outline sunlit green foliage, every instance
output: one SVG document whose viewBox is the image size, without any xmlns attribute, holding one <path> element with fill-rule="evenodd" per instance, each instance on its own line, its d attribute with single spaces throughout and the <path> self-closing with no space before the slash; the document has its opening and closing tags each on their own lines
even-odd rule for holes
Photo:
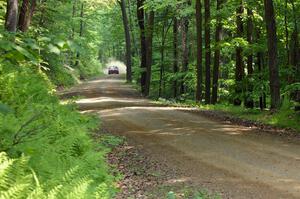
<svg viewBox="0 0 300 199">
<path fill-rule="evenodd" d="M 80 114 L 74 104 L 62 105 L 56 95 L 56 87 L 61 86 L 70 86 L 80 79 L 100 74 L 101 65 L 98 59 L 98 52 L 100 41 L 99 26 L 97 26 L 99 15 L 98 9 L 103 7 L 103 0 L 93 3 L 82 1 L 58 1 L 51 0 L 39 2 L 30 27 L 27 32 L 8 33 L 4 29 L 5 1 L 0 1 L 0 116 L 0 198 L 111 198 L 115 193 L 114 177 L 109 174 L 105 157 L 109 149 L 108 142 L 119 143 L 113 138 L 104 138 L 104 141 L 95 142 L 92 138 L 92 133 L 99 128 L 99 121 L 95 117 Z M 83 2 L 84 6 L 84 16 L 80 17 L 80 6 Z M 77 7 L 76 16 L 73 16 L 72 11 L 75 2 Z M 83 24 L 83 33 L 79 34 L 81 21 Z"/>
<path fill-rule="evenodd" d="M 1 165 L 7 165 L 10 161 L 12 165 L 6 169 L 0 171 L 5 173 L 7 180 L 1 183 L 3 195 L 10 195 L 9 190 L 17 189 L 12 193 L 17 197 L 21 193 L 25 194 L 29 197 L 32 194 L 39 194 L 43 196 L 56 193 L 54 198 L 96 198 L 96 194 L 100 194 L 102 198 L 110 198 L 113 191 L 112 183 L 113 179 L 108 173 L 104 159 L 104 154 L 107 152 L 103 144 L 97 144 L 92 141 L 90 132 L 98 128 L 98 121 L 94 118 L 81 115 L 75 109 L 74 105 L 61 105 L 58 99 L 52 94 L 51 84 L 43 73 L 34 71 L 32 69 L 16 67 L 20 70 L 9 70 L 2 66 L 0 72 L 0 133 L 1 137 L 0 142 L 0 151 L 3 151 L 10 157 L 16 158 L 16 160 L 2 160 Z M 5 159 L 5 154 L 0 157 Z M 12 172 L 10 168 L 16 168 Z M 13 175 L 19 175 L 17 179 Z M 28 192 L 22 192 L 23 189 Z M 12 179 L 13 183 L 9 183 Z M 68 194 L 76 194 L 72 196 Z M 32 198 L 37 198 L 36 195 Z"/>
</svg>

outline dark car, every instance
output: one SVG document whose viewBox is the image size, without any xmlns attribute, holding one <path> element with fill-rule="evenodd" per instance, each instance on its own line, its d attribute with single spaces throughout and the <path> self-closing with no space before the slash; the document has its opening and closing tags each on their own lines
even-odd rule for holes
<svg viewBox="0 0 300 199">
<path fill-rule="evenodd" d="M 109 76 L 111 74 L 119 74 L 119 68 L 115 66 L 112 66 L 108 68 L 108 72 Z"/>
</svg>

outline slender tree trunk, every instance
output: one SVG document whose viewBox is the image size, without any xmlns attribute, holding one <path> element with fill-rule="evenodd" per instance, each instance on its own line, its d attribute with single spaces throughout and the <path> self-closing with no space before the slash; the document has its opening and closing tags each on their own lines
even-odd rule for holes
<svg viewBox="0 0 300 199">
<path fill-rule="evenodd" d="M 259 78 L 260 82 L 263 82 L 263 54 L 262 52 L 258 52 L 257 55 L 257 65 L 259 73 Z M 259 99 L 259 105 L 261 110 L 264 110 L 266 107 L 266 97 L 264 84 L 262 84 L 260 90 L 261 91 Z"/>
<path fill-rule="evenodd" d="M 132 71 L 131 66 L 132 68 L 131 49 L 131 41 L 129 25 L 127 15 L 126 9 L 126 5 L 125 0 L 121 0 L 120 5 L 121 6 L 123 22 L 125 35 L 126 47 L 126 76 L 127 82 L 132 82 Z"/>
<path fill-rule="evenodd" d="M 241 97 L 243 90 L 243 82 L 242 82 L 244 75 L 243 53 L 243 49 L 241 47 L 237 47 L 236 50 L 236 60 L 235 79 L 235 92 L 236 96 L 234 100 L 234 105 L 239 106 L 240 106 L 242 102 Z M 237 15 L 236 19 L 237 31 L 237 37 L 243 37 L 243 24 L 242 20 L 243 8 L 243 2 L 244 1 L 240 0 L 240 4 L 236 11 Z"/>
<path fill-rule="evenodd" d="M 25 32 L 27 31 L 29 27 L 36 7 L 36 0 L 23 0 L 22 6 L 21 6 L 19 18 L 18 25 L 18 29 L 23 32 Z"/>
<path fill-rule="evenodd" d="M 213 78 L 212 97 L 212 104 L 216 104 L 217 103 L 218 95 L 218 85 L 219 75 L 220 57 L 221 57 L 220 52 L 220 44 L 222 33 L 222 20 L 220 16 L 217 16 L 217 22 L 215 36 L 216 48 L 214 54 L 214 63 L 213 74 Z M 217 0 L 217 12 L 220 11 L 223 1 L 224 0 Z"/>
<path fill-rule="evenodd" d="M 260 90 L 259 105 L 261 110 L 264 110 L 266 107 L 266 97 L 265 90 L 266 90 L 263 83 L 263 71 L 264 65 L 263 56 L 264 58 L 263 52 L 259 51 L 261 52 L 257 52 L 256 57 L 256 64 L 259 74 L 259 80 L 261 85 Z M 257 42 L 260 40 L 260 30 L 257 30 L 256 38 Z"/>
<path fill-rule="evenodd" d="M 7 8 L 5 22 L 5 29 L 10 32 L 16 32 L 17 28 L 18 18 L 18 0 L 7 0 Z"/>
<path fill-rule="evenodd" d="M 81 6 L 81 11 L 80 15 L 81 19 L 80 20 L 80 32 L 79 36 L 82 37 L 83 35 L 83 28 L 84 24 L 83 20 L 84 14 L 84 3 L 82 3 Z"/>
<path fill-rule="evenodd" d="M 83 23 L 84 11 L 84 3 L 82 3 L 81 5 L 80 18 L 81 16 L 80 23 L 80 27 L 79 36 L 82 37 L 83 35 L 83 29 L 84 23 L 83 25 L 84 21 Z M 81 52 L 77 52 L 75 66 L 78 66 L 79 65 L 80 53 Z"/>
<path fill-rule="evenodd" d="M 182 57 L 182 71 L 185 75 L 188 72 L 189 56 L 188 36 L 189 23 L 189 19 L 186 17 L 185 16 L 182 20 L 182 50 L 183 48 Z M 181 81 L 181 94 L 184 94 L 186 92 L 186 88 L 184 80 L 184 76 Z"/>
<path fill-rule="evenodd" d="M 173 20 L 173 71 L 175 76 L 177 75 L 178 71 L 178 21 L 176 17 L 176 15 Z M 176 98 L 177 98 L 178 92 L 177 94 L 178 87 L 177 83 L 177 78 L 176 76 L 173 82 L 173 97 Z"/>
<path fill-rule="evenodd" d="M 168 20 L 164 20 L 163 26 L 161 34 L 162 41 L 161 42 L 161 47 L 160 51 L 161 57 L 160 74 L 159 87 L 159 97 L 163 96 L 162 95 L 162 93 L 164 93 L 162 88 L 165 83 L 164 79 L 165 67 L 164 63 L 165 53 L 165 46 L 167 35 L 168 32 L 170 28 L 172 23 L 169 23 L 168 25 Z M 167 17 L 168 12 L 167 10 L 166 15 Z"/>
<path fill-rule="evenodd" d="M 287 65 L 291 64 L 290 63 L 289 56 L 290 56 L 289 49 L 289 39 L 288 24 L 287 18 L 288 8 L 288 0 L 285 0 L 285 7 L 284 16 L 285 32 L 285 38 L 286 40 L 285 45 L 287 53 Z"/>
<path fill-rule="evenodd" d="M 146 68 L 147 72 L 146 81 L 145 96 L 149 96 L 150 90 L 151 81 L 152 57 L 152 52 L 153 34 L 154 22 L 154 18 L 155 14 L 154 11 L 150 11 L 148 19 L 147 32 L 146 39 L 147 53 L 146 64 L 147 64 Z"/>
<path fill-rule="evenodd" d="M 190 17 L 186 16 L 181 19 L 182 35 L 181 33 L 182 39 L 181 37 L 182 47 L 182 71 L 184 75 L 183 77 L 182 75 L 181 82 L 180 93 L 182 94 L 186 93 L 187 88 L 185 84 L 185 76 L 188 71 L 189 59 L 189 47 L 188 40 L 189 22 L 189 18 Z M 186 0 L 185 4 L 184 5 L 189 7 L 191 6 L 191 2 L 190 0 Z"/>
<path fill-rule="evenodd" d="M 18 29 L 24 32 L 26 21 L 27 16 L 30 5 L 29 4 L 29 0 L 23 0 L 22 5 L 20 11 L 18 23 Z"/>
<path fill-rule="evenodd" d="M 253 55 L 251 52 L 247 57 L 247 69 L 248 73 L 247 76 L 247 93 L 245 101 L 245 107 L 249 108 L 253 108 L 254 106 L 254 102 L 251 96 L 253 91 L 252 77 L 253 73 Z M 253 13 L 251 9 L 249 8 L 247 8 L 247 40 L 250 45 L 253 44 Z"/>
<path fill-rule="evenodd" d="M 74 19 L 76 15 L 76 11 L 77 1 L 75 0 L 73 1 L 72 12 L 72 18 Z M 75 35 L 75 26 L 73 23 L 72 28 L 72 33 L 71 38 L 74 39 Z"/>
<path fill-rule="evenodd" d="M 134 28 L 132 17 L 134 16 L 132 16 L 131 5 L 131 0 L 128 0 L 128 11 L 129 15 L 128 13 L 130 31 L 131 33 L 131 37 L 133 46 L 133 50 L 131 50 L 132 54 L 132 58 L 133 57 L 137 54 L 138 56 L 138 47 L 136 43 L 136 38 Z"/>
<path fill-rule="evenodd" d="M 278 109 L 280 106 L 280 86 L 279 73 L 277 59 L 277 36 L 276 29 L 275 14 L 274 10 L 273 1 L 271 0 L 264 0 L 265 14 L 266 26 L 267 34 L 268 46 L 269 74 L 270 87 L 271 99 L 271 109 Z"/>
<path fill-rule="evenodd" d="M 202 100 L 202 61 L 202 9 L 201 0 L 196 0 L 196 20 L 197 38 L 197 81 L 196 96 L 196 100 L 197 102 L 201 102 Z"/>
<path fill-rule="evenodd" d="M 165 23 L 162 30 L 162 40 L 160 52 L 161 56 L 160 74 L 159 87 L 159 94 L 158 92 L 159 99 L 162 95 L 162 84 L 164 80 L 164 64 L 165 48 L 165 41 L 164 37 L 165 27 Z"/>
<path fill-rule="evenodd" d="M 300 54 L 299 37 L 298 24 L 297 22 L 299 18 L 297 15 L 297 11 L 295 7 L 294 0 L 291 0 L 292 7 L 293 13 L 294 26 L 294 30 L 292 36 L 292 48 L 294 49 L 290 49 L 291 59 L 290 61 L 292 66 L 295 71 L 295 77 L 294 82 L 299 82 L 300 80 Z M 298 89 L 295 94 L 296 97 L 295 98 L 296 101 L 300 102 L 300 92 Z"/>
<path fill-rule="evenodd" d="M 211 61 L 211 57 L 210 38 L 210 0 L 204 0 L 205 12 L 205 65 L 206 71 L 205 90 L 205 102 L 206 104 L 210 104 L 211 100 L 211 73 L 210 69 Z"/>
<path fill-rule="evenodd" d="M 141 90 L 142 94 L 145 95 L 146 83 L 146 74 L 147 76 L 146 68 L 147 64 L 146 60 L 147 58 L 146 45 L 145 26 L 145 20 L 143 4 L 144 6 L 144 0 L 137 0 L 137 14 L 138 22 L 140 30 L 141 51 L 141 80 L 140 78 Z"/>
</svg>

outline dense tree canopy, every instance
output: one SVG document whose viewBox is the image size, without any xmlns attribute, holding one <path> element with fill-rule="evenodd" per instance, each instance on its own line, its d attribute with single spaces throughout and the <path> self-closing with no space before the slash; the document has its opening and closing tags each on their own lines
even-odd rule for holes
<svg viewBox="0 0 300 199">
<path fill-rule="evenodd" d="M 199 102 L 200 98 L 205 99 L 205 103 L 228 102 L 237 105 L 243 105 L 248 108 L 259 107 L 263 109 L 267 107 L 279 108 L 284 101 L 299 101 L 299 35 L 297 19 L 299 19 L 299 1 L 292 0 L 280 1 L 244 1 L 240 0 L 220 1 L 130 1 L 124 2 L 127 9 L 131 41 L 131 53 L 133 61 L 133 75 L 136 81 L 141 82 L 142 93 L 153 97 L 174 98 L 182 100 L 194 99 L 195 96 Z M 115 26 L 121 22 L 115 22 L 114 26 L 104 30 L 116 34 L 114 44 L 103 43 L 103 51 L 113 51 L 113 56 L 124 60 L 124 49 L 121 26 Z M 120 13 L 120 7 L 113 7 L 107 11 L 105 21 L 109 20 L 110 16 L 115 13 Z M 151 78 L 150 93 L 142 88 L 146 85 L 146 78 Z M 147 56 L 147 51 L 151 51 L 152 57 Z M 151 67 L 147 63 L 147 59 L 151 60 Z M 154 42 L 148 42 L 149 38 Z M 106 46 L 111 46 L 107 50 Z M 153 25 L 151 25 L 154 16 Z"/>
</svg>

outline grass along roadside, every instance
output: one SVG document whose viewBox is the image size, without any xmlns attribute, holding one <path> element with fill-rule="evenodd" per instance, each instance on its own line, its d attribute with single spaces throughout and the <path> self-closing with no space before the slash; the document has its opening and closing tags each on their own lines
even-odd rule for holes
<svg viewBox="0 0 300 199">
<path fill-rule="evenodd" d="M 295 131 L 300 134 L 300 113 L 293 110 L 284 105 L 282 107 L 279 111 L 275 112 L 268 110 L 261 111 L 260 109 L 248 109 L 244 107 L 240 106 L 234 106 L 230 104 L 201 105 L 192 101 L 181 102 L 169 101 L 164 99 L 160 99 L 156 102 L 165 105 L 175 106 L 182 107 L 192 107 L 197 108 L 200 110 L 225 113 L 224 114 L 238 118 L 259 123 L 264 125 L 268 125 L 275 128 L 282 128 Z"/>
</svg>

